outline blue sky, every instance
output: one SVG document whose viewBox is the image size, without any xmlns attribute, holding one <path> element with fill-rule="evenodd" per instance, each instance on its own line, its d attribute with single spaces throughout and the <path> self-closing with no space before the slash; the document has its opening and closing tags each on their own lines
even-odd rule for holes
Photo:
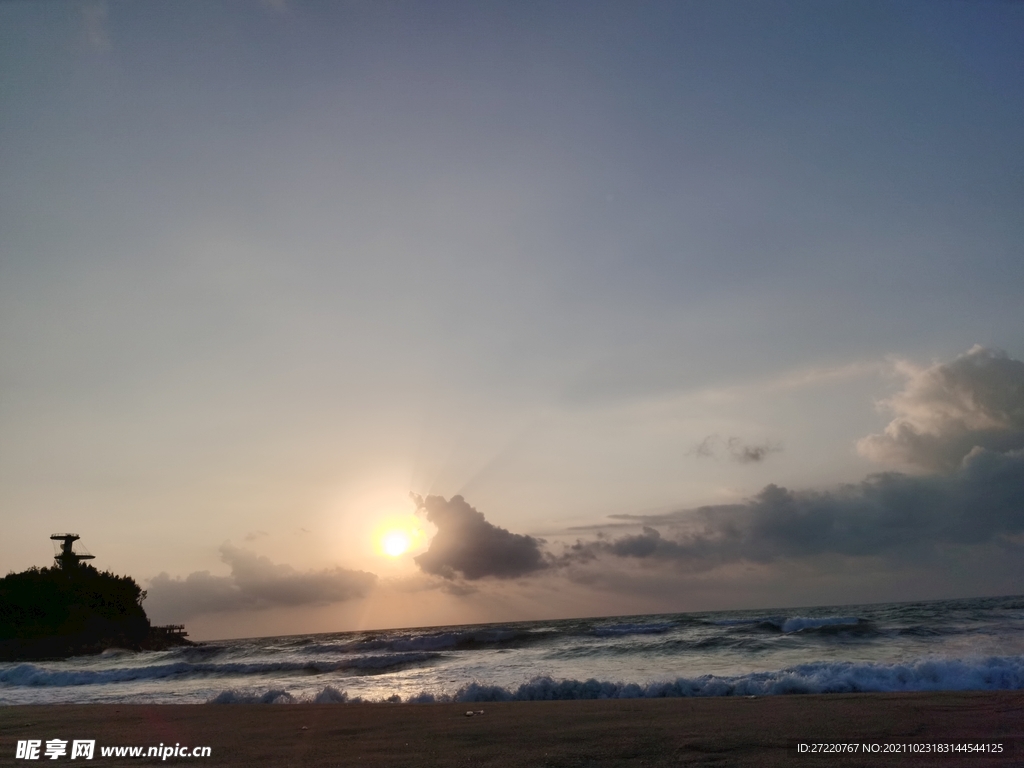
<svg viewBox="0 0 1024 768">
<path fill-rule="evenodd" d="M 862 586 L 844 593 L 834 564 L 789 559 L 768 577 L 703 571 L 700 590 L 680 566 L 629 561 L 634 576 L 572 577 L 572 567 L 491 580 L 427 574 L 411 552 L 394 560 L 372 552 L 382 521 L 414 514 L 408 495 L 462 497 L 496 527 L 545 539 L 546 553 L 615 515 L 659 515 L 755 499 L 769 483 L 815 493 L 883 471 L 934 473 L 897 450 L 857 450 L 901 417 L 923 434 L 951 436 L 941 396 L 917 397 L 961 358 L 978 363 L 1012 396 L 1018 372 L 990 356 L 965 357 L 975 344 L 1024 359 L 1024 188 L 1024 5 L 999 2 L 373 3 L 253 2 L 0 2 L 0 504 L 9 533 L 0 544 L 0 563 L 9 570 L 46 562 L 49 533 L 76 529 L 104 565 L 146 580 L 165 572 L 185 614 L 190 592 L 174 580 L 205 571 L 222 579 L 246 556 L 291 577 L 340 569 L 377 574 L 376 586 L 359 596 L 279 605 L 256 599 L 189 618 L 210 635 L 271 631 L 611 612 L 921 596 L 952 588 L 921 563 L 903 592 L 892 589 L 894 565 L 862 553 L 845 565 Z M 1012 436 L 980 447 L 1017 451 L 1014 406 L 960 420 Z M 973 592 L 1015 591 L 1017 574 L 992 574 L 963 553 Z M 436 530 L 420 512 L 424 549 Z M 967 377 L 971 403 L 988 403 Z"/>
</svg>

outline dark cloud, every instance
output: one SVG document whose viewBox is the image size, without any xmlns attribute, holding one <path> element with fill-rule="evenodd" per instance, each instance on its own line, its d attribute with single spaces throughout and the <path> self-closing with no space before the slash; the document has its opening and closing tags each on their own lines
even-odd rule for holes
<svg viewBox="0 0 1024 768">
<path fill-rule="evenodd" d="M 896 415 L 883 433 L 868 436 L 858 443 L 858 450 L 866 457 L 883 463 L 916 467 L 933 471 L 951 471 L 975 446 L 1002 452 L 1024 448 L 1024 362 L 1012 359 L 1003 352 L 976 346 L 952 362 L 921 369 L 905 364 L 899 366 L 907 379 L 904 390 L 882 403 Z"/>
<path fill-rule="evenodd" d="M 424 572 L 452 580 L 458 576 L 470 580 L 491 577 L 507 579 L 524 575 L 547 567 L 547 562 L 541 550 L 542 540 L 530 536 L 515 534 L 487 522 L 483 515 L 457 495 L 447 501 L 441 496 L 413 497 L 417 506 L 438 529 L 426 552 L 416 557 L 415 561 Z"/>
<path fill-rule="evenodd" d="M 723 453 L 734 461 L 745 464 L 762 462 L 770 453 L 781 452 L 781 445 L 767 441 L 761 444 L 747 444 L 735 436 L 723 439 L 720 435 L 713 434 L 705 437 L 691 452 L 698 457 L 704 458 L 715 457 Z"/>
<path fill-rule="evenodd" d="M 768 454 L 781 451 L 781 446 L 767 442 L 759 445 L 751 445 L 742 443 L 738 438 L 732 437 L 727 442 L 727 448 L 732 459 L 740 463 L 757 463 L 762 461 Z"/>
<path fill-rule="evenodd" d="M 704 458 L 714 457 L 716 444 L 720 439 L 718 435 L 707 435 L 693 450 L 694 455 Z"/>
<path fill-rule="evenodd" d="M 1001 453 L 978 448 L 971 452 L 956 471 L 947 475 L 915 476 L 898 473 L 876 474 L 857 484 L 844 485 L 829 491 L 794 491 L 770 484 L 748 503 L 712 506 L 665 515 L 632 518 L 644 526 L 639 534 L 577 542 L 558 559 L 563 564 L 592 560 L 603 556 L 670 561 L 688 569 L 704 570 L 739 561 L 762 563 L 827 554 L 862 556 L 897 554 L 909 557 L 925 557 L 937 547 L 1007 542 L 1024 531 L 1024 451 Z M 652 522 L 668 529 L 668 536 L 652 526 Z"/>
<path fill-rule="evenodd" d="M 377 577 L 370 573 L 339 568 L 300 572 L 288 565 L 271 563 L 270 559 L 226 543 L 220 549 L 221 559 L 231 567 L 231 576 L 215 576 L 206 571 L 192 573 L 183 579 L 170 577 L 167 573 L 161 573 L 150 581 L 147 607 L 172 621 L 196 614 L 247 609 L 260 609 L 277 606 L 323 605 L 364 597 L 374 585 Z"/>
</svg>

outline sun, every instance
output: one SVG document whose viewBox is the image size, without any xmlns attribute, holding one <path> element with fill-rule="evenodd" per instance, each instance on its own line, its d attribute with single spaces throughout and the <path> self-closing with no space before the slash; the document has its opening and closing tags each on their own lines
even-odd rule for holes
<svg viewBox="0 0 1024 768">
<path fill-rule="evenodd" d="M 405 531 L 399 530 L 392 530 L 384 535 L 381 543 L 383 551 L 388 555 L 392 557 L 398 557 L 407 551 L 411 544 L 409 536 Z"/>
<path fill-rule="evenodd" d="M 405 556 L 414 554 L 425 548 L 429 537 L 422 520 L 413 514 L 392 514 L 380 515 L 371 532 L 370 542 L 374 552 L 378 556 L 397 561 Z"/>
</svg>

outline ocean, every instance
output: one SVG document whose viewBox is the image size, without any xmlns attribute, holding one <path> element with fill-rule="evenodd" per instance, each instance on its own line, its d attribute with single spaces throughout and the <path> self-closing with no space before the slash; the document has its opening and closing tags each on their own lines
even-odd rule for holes
<svg viewBox="0 0 1024 768">
<path fill-rule="evenodd" d="M 0 664 L 0 704 L 82 703 L 409 702 L 480 702 L 521 700 L 750 695 L 883 691 L 1024 689 L 1024 596 L 908 603 L 612 617 L 319 634 L 218 641 L 158 652 L 107 651 L 101 655 L 58 661 Z"/>
</svg>

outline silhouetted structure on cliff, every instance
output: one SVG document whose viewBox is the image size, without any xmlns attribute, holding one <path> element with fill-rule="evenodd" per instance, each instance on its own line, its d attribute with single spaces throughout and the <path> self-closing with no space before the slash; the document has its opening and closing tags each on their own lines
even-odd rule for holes
<svg viewBox="0 0 1024 768">
<path fill-rule="evenodd" d="M 83 560 L 95 558 L 92 554 L 80 550 L 76 552 L 73 547 L 75 541 L 80 539 L 80 535 L 69 533 L 51 535 L 50 539 L 56 542 L 62 542 L 57 549 L 54 559 L 57 566 L 65 570 L 69 570 L 79 565 Z"/>
</svg>

